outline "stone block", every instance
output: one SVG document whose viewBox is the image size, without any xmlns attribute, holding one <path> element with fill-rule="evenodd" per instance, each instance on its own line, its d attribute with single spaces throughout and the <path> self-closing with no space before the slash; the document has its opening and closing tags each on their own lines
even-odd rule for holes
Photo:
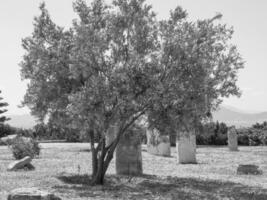
<svg viewBox="0 0 267 200">
<path fill-rule="evenodd" d="M 195 164 L 197 163 L 196 158 L 196 138 L 195 134 L 192 133 L 180 132 L 178 136 L 177 137 L 177 145 L 176 143 L 177 156 L 178 162 L 181 164 Z"/>
<path fill-rule="evenodd" d="M 9 164 L 7 170 L 10 171 L 14 171 L 24 168 L 25 166 L 27 166 L 25 167 L 30 166 L 28 165 L 32 163 L 30 163 L 32 159 L 30 156 L 28 156 L 24 157 L 24 158 L 13 162 Z"/>
<path fill-rule="evenodd" d="M 132 129 L 123 135 L 116 149 L 116 159 L 115 163 L 116 167 L 116 173 L 120 175 L 140 175 L 143 173 L 142 164 L 142 153 L 141 140 L 140 131 L 138 130 Z"/>
<path fill-rule="evenodd" d="M 7 200 L 61 200 L 61 198 L 53 194 L 46 191 L 43 191 L 37 188 L 17 188 L 19 189 L 12 190 L 8 196 Z"/>
<path fill-rule="evenodd" d="M 170 147 L 170 143 L 169 136 L 164 135 L 162 136 L 161 137 L 160 132 L 155 129 L 151 130 L 147 130 L 146 135 L 147 133 L 147 152 L 153 155 L 166 156 L 170 156 L 171 154 Z"/>
<path fill-rule="evenodd" d="M 236 129 L 233 127 L 229 128 L 229 129 L 227 133 L 228 139 L 228 147 L 230 151 L 238 151 L 238 138 Z"/>
</svg>

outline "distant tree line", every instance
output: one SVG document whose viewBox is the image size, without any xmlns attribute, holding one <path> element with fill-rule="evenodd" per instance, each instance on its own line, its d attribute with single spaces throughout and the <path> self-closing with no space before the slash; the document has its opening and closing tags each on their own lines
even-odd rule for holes
<svg viewBox="0 0 267 200">
<path fill-rule="evenodd" d="M 197 136 L 197 144 L 200 145 L 227 145 L 227 133 L 229 126 L 222 122 L 211 122 L 206 124 L 201 127 L 201 130 Z M 238 145 L 251 146 L 266 145 L 267 143 L 267 122 L 262 122 L 264 123 L 257 123 L 251 126 L 252 127 L 241 128 L 237 128 L 238 140 Z"/>
<path fill-rule="evenodd" d="M 27 129 L 17 128 L 11 126 L 7 124 L 0 124 L 0 138 L 8 135 L 15 134 L 34 138 L 38 140 L 66 140 L 66 142 L 89 142 L 90 138 L 86 136 L 86 134 L 76 129 L 72 129 L 64 127 L 57 126 L 54 124 L 49 123 L 45 124 L 40 122 L 31 129 Z M 197 145 L 227 145 L 227 132 L 229 128 L 225 123 L 216 121 L 218 122 L 210 122 L 202 125 L 196 137 Z M 242 128 L 237 128 L 238 140 L 238 145 L 250 146 L 267 145 L 267 123 L 266 121 L 262 123 L 256 123 L 250 127 Z M 144 128 L 139 128 L 142 132 L 143 138 L 142 136 L 143 143 L 146 143 L 146 133 Z M 173 147 L 176 142 L 176 138 L 171 135 L 170 140 Z M 97 142 L 100 138 L 96 138 L 95 141 Z"/>
</svg>

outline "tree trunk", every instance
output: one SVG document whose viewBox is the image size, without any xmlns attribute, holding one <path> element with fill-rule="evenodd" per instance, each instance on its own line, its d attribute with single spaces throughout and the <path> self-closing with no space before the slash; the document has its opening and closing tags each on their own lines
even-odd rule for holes
<svg viewBox="0 0 267 200">
<path fill-rule="evenodd" d="M 101 140 L 96 149 L 94 147 L 95 152 L 93 157 L 95 169 L 93 169 L 92 182 L 90 182 L 94 185 L 103 185 L 104 183 L 104 178 L 107 170 L 110 163 L 113 158 L 114 152 L 119 142 L 121 137 L 124 133 L 135 121 L 139 117 L 143 114 L 144 114 L 144 111 L 142 112 L 136 116 L 128 123 L 122 128 L 114 127 L 116 128 L 112 131 L 118 131 L 115 138 L 113 134 L 112 135 L 112 140 L 107 142 L 108 145 L 106 145 L 106 139 L 105 137 Z M 99 155 L 100 151 L 102 153 Z"/>
<path fill-rule="evenodd" d="M 95 150 L 95 145 L 94 147 L 95 141 L 94 133 L 91 129 L 89 132 L 90 140 L 91 149 L 92 157 L 92 178 L 96 175 L 97 171 L 98 166 L 97 168 L 98 163 L 97 158 L 97 154 L 98 152 L 96 148 Z"/>
<path fill-rule="evenodd" d="M 94 151 L 92 151 L 92 177 L 94 177 L 96 175 L 98 166 L 97 153 Z"/>
<path fill-rule="evenodd" d="M 100 166 L 103 166 L 103 161 L 104 160 L 100 159 L 98 161 L 98 167 L 95 174 L 93 174 L 92 179 L 92 185 L 103 185 L 104 183 L 104 177 L 105 173 L 103 171 L 103 167 Z"/>
<path fill-rule="evenodd" d="M 103 185 L 104 183 L 104 178 L 107 170 L 110 163 L 113 158 L 114 149 L 112 147 L 114 146 L 111 146 L 111 147 L 103 149 L 102 148 L 101 154 L 97 159 L 97 166 L 95 172 L 92 176 L 92 184 L 95 185 Z"/>
</svg>

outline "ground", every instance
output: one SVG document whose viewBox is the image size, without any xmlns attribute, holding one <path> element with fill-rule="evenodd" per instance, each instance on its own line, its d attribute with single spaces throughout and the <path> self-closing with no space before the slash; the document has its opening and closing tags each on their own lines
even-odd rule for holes
<svg viewBox="0 0 267 200">
<path fill-rule="evenodd" d="M 114 162 L 113 160 L 108 171 L 105 185 L 92 187 L 88 183 L 91 170 L 91 155 L 89 152 L 89 144 L 85 143 L 81 144 L 78 143 L 72 144 L 59 143 L 55 144 L 41 144 L 42 149 L 40 158 L 32 160 L 32 164 L 37 168 L 33 171 L 6 172 L 7 164 L 13 161 L 12 155 L 8 147 L 0 146 L 0 199 L 5 200 L 7 195 L 10 190 L 20 187 L 37 187 L 54 192 L 65 200 L 112 199 L 185 199 L 193 199 L 197 200 L 202 199 L 214 200 L 218 199 L 229 200 L 242 199 L 253 200 L 262 200 L 267 199 L 267 146 L 263 147 L 240 147 L 238 152 L 231 152 L 225 147 L 199 147 L 197 150 L 197 156 L 198 164 L 186 165 L 177 164 L 175 148 L 172 149 L 172 157 L 160 157 L 147 154 L 145 146 L 143 150 L 143 165 L 144 175 L 140 177 L 131 177 L 115 176 Z M 238 164 L 258 164 L 263 171 L 263 175 L 237 175 L 236 171 Z"/>
</svg>

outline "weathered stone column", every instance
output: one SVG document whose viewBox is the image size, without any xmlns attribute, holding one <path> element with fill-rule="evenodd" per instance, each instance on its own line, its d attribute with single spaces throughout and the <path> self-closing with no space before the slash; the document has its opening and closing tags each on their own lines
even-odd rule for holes
<svg viewBox="0 0 267 200">
<path fill-rule="evenodd" d="M 228 139 L 228 147 L 230 151 L 238 151 L 238 139 L 237 132 L 235 128 L 236 127 L 233 127 L 229 128 L 229 129 L 227 133 Z"/>
<path fill-rule="evenodd" d="M 134 128 L 133 128 L 123 135 L 116 149 L 116 173 L 120 175 L 140 175 L 143 173 L 142 162 L 142 151 L 141 142 L 140 131 Z"/>
<path fill-rule="evenodd" d="M 180 164 L 195 164 L 197 163 L 196 158 L 196 136 L 194 132 L 193 131 L 191 132 L 182 131 L 177 134 L 177 141 L 176 145 L 177 155 L 177 159 Z"/>
<path fill-rule="evenodd" d="M 148 129 L 146 132 L 147 138 L 147 152 L 153 155 L 166 156 L 170 156 L 171 154 L 170 147 L 170 143 L 169 136 L 165 135 L 160 135 L 159 131 L 155 129 L 151 130 Z"/>
</svg>

